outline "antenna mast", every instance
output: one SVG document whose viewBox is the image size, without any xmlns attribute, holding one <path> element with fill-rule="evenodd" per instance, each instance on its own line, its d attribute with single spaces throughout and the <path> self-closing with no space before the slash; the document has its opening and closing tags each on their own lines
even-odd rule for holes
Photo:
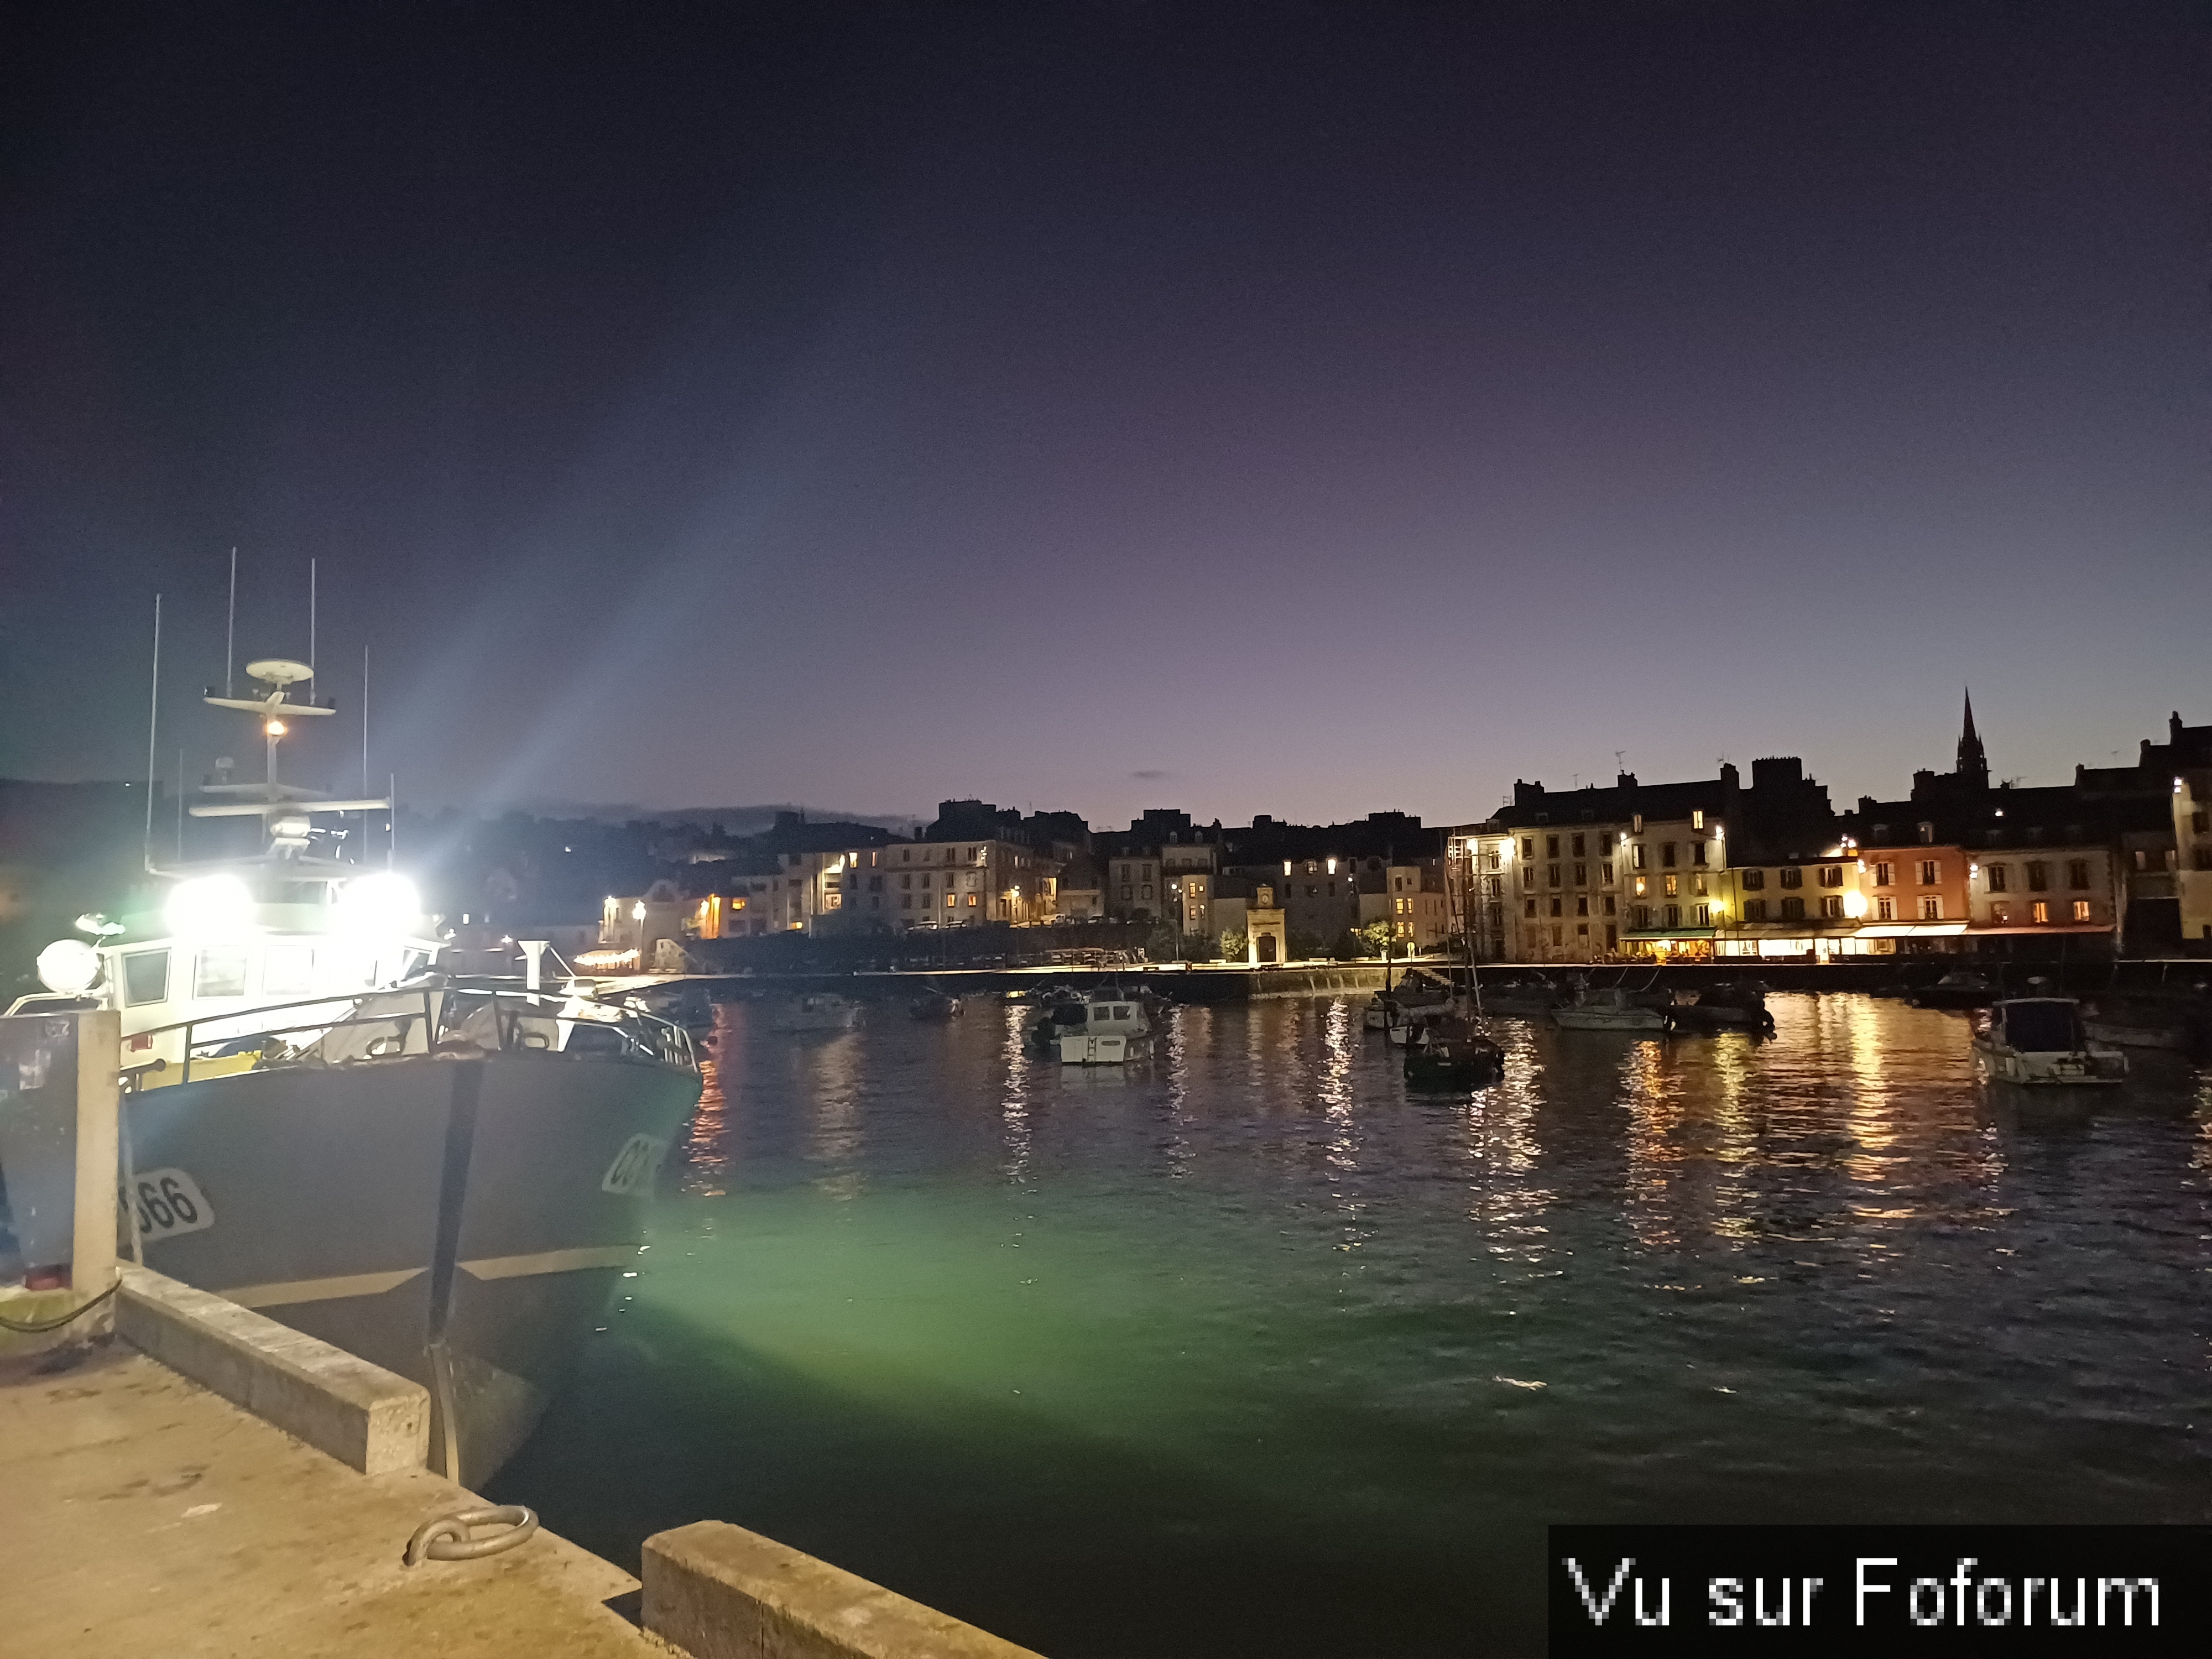
<svg viewBox="0 0 2212 1659">
<path fill-rule="evenodd" d="M 366 799 L 369 787 L 369 647 L 365 645 L 362 651 L 362 794 Z M 365 863 L 369 829 L 369 812 L 365 809 L 362 815 L 362 833 L 358 861 Z"/>
<path fill-rule="evenodd" d="M 309 702 L 313 702 L 315 694 L 315 680 L 313 672 L 316 659 L 317 585 L 317 559 L 310 557 L 310 606 Z"/>
<path fill-rule="evenodd" d="M 226 653 L 226 696 L 234 696 L 234 629 L 237 562 L 237 548 L 234 545 L 230 556 L 229 593 L 227 628 Z"/>
<path fill-rule="evenodd" d="M 149 754 L 144 835 L 143 854 L 147 872 L 152 874 L 151 837 L 156 759 L 156 739 L 158 730 L 158 704 L 161 595 L 156 593 L 154 614 L 152 668 L 150 678 Z"/>
</svg>

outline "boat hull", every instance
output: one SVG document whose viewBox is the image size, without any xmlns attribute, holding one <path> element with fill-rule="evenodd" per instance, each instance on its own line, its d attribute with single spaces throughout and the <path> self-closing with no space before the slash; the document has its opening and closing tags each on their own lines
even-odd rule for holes
<svg viewBox="0 0 2212 1659">
<path fill-rule="evenodd" d="M 1666 1017 L 1654 1010 L 1638 1009 L 1600 1012 L 1561 1008 L 1551 1010 L 1551 1018 L 1561 1029 L 1652 1034 L 1664 1031 L 1667 1027 Z"/>
<path fill-rule="evenodd" d="M 1062 1065 L 1085 1066 L 1110 1066 L 1137 1063 L 1151 1057 L 1151 1039 L 1145 1035 L 1091 1034 L 1079 1030 L 1060 1036 L 1057 1040 L 1058 1056 Z"/>
<path fill-rule="evenodd" d="M 2005 1045 L 1977 1040 L 1974 1045 L 1977 1067 L 1984 1079 L 2031 1088 L 2066 1087 L 2110 1087 L 2125 1081 L 2125 1057 L 2114 1054 L 2057 1052 L 2024 1052 Z"/>
<path fill-rule="evenodd" d="M 514 1051 L 466 1059 L 428 1054 L 324 1068 L 283 1067 L 185 1084 L 132 1098 L 127 1117 L 133 1190 L 146 1264 L 422 1383 L 432 1393 L 432 1465 L 466 1486 L 480 1486 L 518 1449 L 563 1382 L 622 1274 L 635 1271 L 653 1179 L 699 1097 L 697 1075 L 673 1067 L 600 1057 Z"/>
</svg>

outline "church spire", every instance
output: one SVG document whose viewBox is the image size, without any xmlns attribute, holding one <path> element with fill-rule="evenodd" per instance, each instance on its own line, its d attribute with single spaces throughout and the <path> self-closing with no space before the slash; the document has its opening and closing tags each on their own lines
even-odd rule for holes
<svg viewBox="0 0 2212 1659">
<path fill-rule="evenodd" d="M 1971 691 L 1968 688 L 1965 699 L 1963 726 L 1957 750 L 1956 775 L 1962 783 L 1975 788 L 1986 789 L 1989 785 L 1989 769 L 1984 750 L 1976 729 L 1971 700 Z"/>
</svg>

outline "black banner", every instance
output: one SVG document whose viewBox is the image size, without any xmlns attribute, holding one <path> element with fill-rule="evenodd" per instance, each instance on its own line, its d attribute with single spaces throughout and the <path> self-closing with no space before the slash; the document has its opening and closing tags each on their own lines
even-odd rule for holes
<svg viewBox="0 0 2212 1659">
<path fill-rule="evenodd" d="M 1959 1655 L 2204 1656 L 2212 1652 L 2212 1526 L 1556 1526 L 1549 1528 L 1549 1652 L 1557 1659 L 1661 1652 L 1671 1643 L 1701 1654 L 1942 1656 Z"/>
</svg>

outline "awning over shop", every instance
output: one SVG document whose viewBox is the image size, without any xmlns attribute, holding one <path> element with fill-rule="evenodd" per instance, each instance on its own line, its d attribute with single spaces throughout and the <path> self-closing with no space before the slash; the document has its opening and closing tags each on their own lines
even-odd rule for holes
<svg viewBox="0 0 2212 1659">
<path fill-rule="evenodd" d="M 1954 937 L 1966 933 L 1969 926 L 1965 921 L 1868 925 L 1857 930 L 1858 937 L 1902 938 Z"/>
</svg>

